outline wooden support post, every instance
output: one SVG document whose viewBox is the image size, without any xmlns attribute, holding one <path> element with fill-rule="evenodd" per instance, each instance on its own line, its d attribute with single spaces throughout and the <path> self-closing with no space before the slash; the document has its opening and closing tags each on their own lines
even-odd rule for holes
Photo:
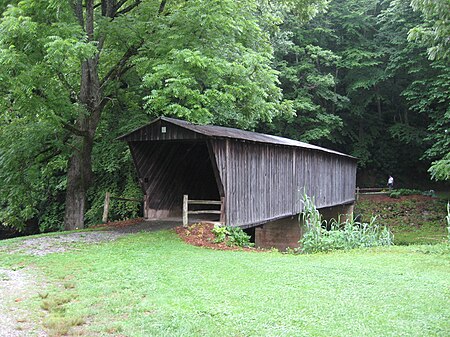
<svg viewBox="0 0 450 337">
<path fill-rule="evenodd" d="M 108 219 L 109 208 L 110 204 L 110 196 L 111 196 L 109 192 L 106 192 L 105 196 L 104 207 L 103 215 L 102 220 L 103 223 L 107 223 Z"/>
<path fill-rule="evenodd" d="M 183 227 L 187 227 L 188 225 L 188 195 L 183 195 Z"/>
<path fill-rule="evenodd" d="M 356 192 L 356 201 L 360 200 L 359 199 L 360 189 L 361 188 L 357 187 Z"/>
<path fill-rule="evenodd" d="M 148 219 L 148 201 L 147 194 L 144 195 L 143 211 L 143 215 L 145 219 Z"/>
<path fill-rule="evenodd" d="M 225 203 L 225 198 L 223 197 L 221 197 L 221 202 L 220 213 L 220 217 L 219 221 L 224 225 L 225 225 L 225 206 L 224 201 Z"/>
</svg>

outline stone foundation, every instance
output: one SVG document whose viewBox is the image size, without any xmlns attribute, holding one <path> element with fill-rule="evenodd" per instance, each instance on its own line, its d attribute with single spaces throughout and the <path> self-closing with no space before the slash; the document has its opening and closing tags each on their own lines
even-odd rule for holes
<svg viewBox="0 0 450 337">
<path fill-rule="evenodd" d="M 337 221 L 339 218 L 340 222 L 345 222 L 350 214 L 353 213 L 354 209 L 354 204 L 347 204 L 345 205 L 341 205 L 337 206 L 318 209 L 321 215 L 322 215 L 322 219 L 327 221 L 328 222 L 333 219 Z"/>
<path fill-rule="evenodd" d="M 298 242 L 302 235 L 302 229 L 299 225 L 298 218 L 297 216 L 293 216 L 270 222 L 255 228 L 255 247 L 268 248 L 276 248 L 280 251 L 285 251 L 288 247 L 293 248 L 298 247 Z"/>
<path fill-rule="evenodd" d="M 269 222 L 255 228 L 255 247 L 268 248 L 275 248 L 282 252 L 289 248 L 295 248 L 299 247 L 298 241 L 300 240 L 303 234 L 303 228 L 299 223 L 298 215 L 296 216 L 292 216 Z M 347 214 L 351 214 L 353 212 L 354 204 L 348 204 L 346 205 L 342 205 L 320 209 L 319 210 L 324 220 L 338 219 L 340 214 L 340 221 L 345 221 Z"/>
</svg>

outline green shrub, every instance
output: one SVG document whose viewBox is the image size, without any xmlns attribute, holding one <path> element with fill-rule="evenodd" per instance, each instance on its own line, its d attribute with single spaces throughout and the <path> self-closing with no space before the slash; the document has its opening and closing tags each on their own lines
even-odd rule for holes
<svg viewBox="0 0 450 337">
<path fill-rule="evenodd" d="M 389 196 L 392 198 L 399 198 L 400 196 L 417 195 L 422 195 L 423 193 L 422 191 L 414 189 L 396 189 L 391 192 Z"/>
<path fill-rule="evenodd" d="M 401 195 L 400 192 L 396 191 L 394 191 L 390 193 L 389 196 L 389 197 L 397 199 L 400 198 Z"/>
<path fill-rule="evenodd" d="M 219 243 L 224 242 L 229 234 L 229 233 L 226 226 L 218 226 L 216 224 L 212 230 L 212 232 L 215 236 L 214 244 L 215 243 Z"/>
<path fill-rule="evenodd" d="M 331 220 L 329 224 L 330 229 L 326 229 L 327 223 L 321 216 L 314 204 L 314 200 L 305 195 L 303 201 L 304 209 L 300 217 L 306 228 L 303 237 L 299 242 L 301 245 L 301 251 L 305 253 L 325 252 L 337 250 L 389 245 L 393 245 L 393 235 L 387 228 L 376 224 L 376 217 L 372 217 L 369 223 L 361 223 L 354 220 L 353 215 L 343 223 L 338 220 Z"/>
<path fill-rule="evenodd" d="M 251 237 L 243 231 L 240 227 L 222 226 L 214 226 L 212 232 L 216 238 L 214 241 L 216 243 L 225 242 L 228 246 L 251 247 L 255 244 L 250 242 Z"/>
<path fill-rule="evenodd" d="M 227 227 L 229 234 L 228 239 L 229 239 L 227 243 L 228 244 L 232 246 L 247 247 L 251 247 L 255 244 L 250 242 L 251 237 L 247 234 L 239 227 Z"/>
</svg>

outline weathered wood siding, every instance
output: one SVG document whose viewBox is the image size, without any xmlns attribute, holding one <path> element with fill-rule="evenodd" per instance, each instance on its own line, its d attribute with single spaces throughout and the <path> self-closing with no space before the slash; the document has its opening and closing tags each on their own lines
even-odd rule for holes
<svg viewBox="0 0 450 337">
<path fill-rule="evenodd" d="M 300 213 L 302 209 L 302 197 L 304 190 L 310 196 L 314 196 L 318 208 L 327 207 L 354 202 L 356 167 L 356 161 L 350 158 L 306 149 L 221 139 L 212 139 L 211 144 L 215 156 L 217 168 L 223 184 L 226 203 L 226 224 L 237 226 L 248 226 Z"/>
</svg>

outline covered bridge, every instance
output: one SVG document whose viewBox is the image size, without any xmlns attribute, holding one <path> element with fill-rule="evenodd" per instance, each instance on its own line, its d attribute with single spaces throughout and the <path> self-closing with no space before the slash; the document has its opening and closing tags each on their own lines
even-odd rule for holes
<svg viewBox="0 0 450 337">
<path fill-rule="evenodd" d="M 144 214 L 149 218 L 181 217 L 183 201 L 183 195 L 188 195 L 189 199 L 206 200 L 222 200 L 222 221 L 229 226 L 253 227 L 296 215 L 302 211 L 302 191 L 315 198 L 317 209 L 329 209 L 333 207 L 353 204 L 356 179 L 356 161 L 354 157 L 324 148 L 285 138 L 230 128 L 207 125 L 198 125 L 172 118 L 160 117 L 150 123 L 119 138 L 128 142 L 146 200 Z"/>
</svg>

